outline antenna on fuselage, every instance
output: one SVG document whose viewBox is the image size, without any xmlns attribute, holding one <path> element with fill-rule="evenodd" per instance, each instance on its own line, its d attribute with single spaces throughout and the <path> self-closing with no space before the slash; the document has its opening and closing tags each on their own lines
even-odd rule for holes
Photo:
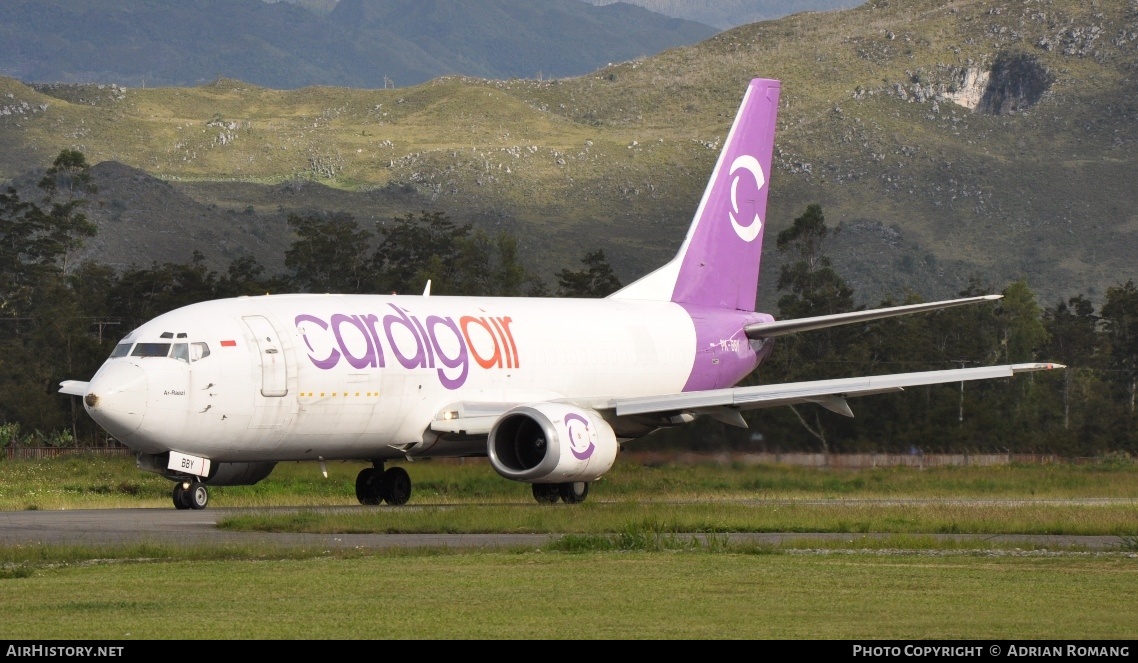
<svg viewBox="0 0 1138 663">
<path fill-rule="evenodd" d="M 426 283 L 425 288 L 423 292 L 423 296 L 425 297 L 430 295 L 431 285 L 431 281 L 429 278 Z"/>
</svg>

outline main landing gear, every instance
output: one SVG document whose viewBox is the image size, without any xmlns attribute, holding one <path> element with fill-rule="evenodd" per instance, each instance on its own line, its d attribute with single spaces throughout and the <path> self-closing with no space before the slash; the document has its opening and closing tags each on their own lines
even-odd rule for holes
<svg viewBox="0 0 1138 663">
<path fill-rule="evenodd" d="M 176 482 L 173 489 L 172 499 L 176 509 L 181 510 L 190 509 L 199 510 L 203 509 L 207 506 L 209 499 L 208 490 L 204 484 L 198 481 L 191 481 L 188 480 Z"/>
<path fill-rule="evenodd" d="M 589 490 L 589 482 L 569 482 L 567 483 L 546 484 L 536 483 L 532 484 L 533 497 L 540 503 L 553 504 L 560 500 L 572 505 L 583 502 L 587 497 Z"/>
<path fill-rule="evenodd" d="M 376 462 L 373 467 L 365 468 L 358 473 L 356 481 L 356 495 L 359 502 L 363 505 L 377 505 L 383 502 L 396 506 L 405 504 L 410 500 L 412 485 L 408 473 L 401 467 L 390 468 L 385 471 L 382 462 Z"/>
</svg>

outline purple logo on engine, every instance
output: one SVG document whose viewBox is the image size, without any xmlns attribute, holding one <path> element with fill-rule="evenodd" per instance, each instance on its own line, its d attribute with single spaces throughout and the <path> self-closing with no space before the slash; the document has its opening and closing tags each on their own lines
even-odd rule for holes
<svg viewBox="0 0 1138 663">
<path fill-rule="evenodd" d="M 586 460 L 593 454 L 595 447 L 591 439 L 591 434 L 588 419 L 576 414 L 569 414 L 564 417 L 572 455 L 579 460 Z"/>
</svg>

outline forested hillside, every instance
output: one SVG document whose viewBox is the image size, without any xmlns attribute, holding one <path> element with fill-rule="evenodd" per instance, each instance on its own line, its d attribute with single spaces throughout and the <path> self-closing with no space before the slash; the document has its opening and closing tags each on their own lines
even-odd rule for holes
<svg viewBox="0 0 1138 663">
<path fill-rule="evenodd" d="M 628 282 L 669 259 L 682 241 L 748 80 L 758 75 L 783 81 L 758 306 L 779 316 L 1004 291 L 1001 304 L 786 339 L 755 380 L 774 381 L 1038 359 L 1066 362 L 1068 370 L 957 389 L 947 386 L 860 399 L 851 420 L 808 408 L 757 413 L 750 432 L 703 422 L 683 434 L 685 443 L 819 449 L 1004 448 L 1090 454 L 1113 448 L 1134 450 L 1136 352 L 1134 258 L 1138 253 L 1138 3 L 1134 0 L 875 0 L 846 11 L 802 14 L 741 26 L 696 44 L 604 67 L 584 76 L 537 80 L 446 77 L 400 89 L 321 87 L 277 91 L 224 77 L 196 87 L 36 84 L 0 77 L 0 174 L 15 186 L 3 199 L 5 352 L 0 357 L 0 420 L 46 434 L 70 428 L 74 405 L 54 392 L 59 379 L 88 377 L 116 335 L 166 307 L 233 292 L 330 287 L 389 288 L 394 277 L 381 249 L 388 236 L 437 237 L 434 224 L 451 223 L 453 253 L 421 252 L 396 286 L 418 292 L 428 276 L 442 289 L 476 283 L 478 292 L 568 292 L 610 267 L 614 280 Z M 342 231 L 361 249 L 333 264 L 361 266 L 349 283 L 299 282 L 295 266 L 315 237 Z M 773 240 L 815 215 L 823 217 L 826 268 L 801 270 L 802 251 Z M 74 158 L 54 163 L 59 154 L 83 154 L 85 179 L 43 187 L 78 166 Z M 459 262 L 481 269 L 447 283 Z"/>
<path fill-rule="evenodd" d="M 287 222 L 296 238 L 284 254 L 285 271 L 270 275 L 251 255 L 235 259 L 222 271 L 209 270 L 200 254 L 187 263 L 156 263 L 120 271 L 94 262 L 68 266 L 68 257 L 98 232 L 82 213 L 95 189 L 83 154 L 65 150 L 37 184 L 37 200 L 22 199 L 13 188 L 0 196 L 0 342 L 0 444 L 110 444 L 71 398 L 56 393 L 61 379 L 89 379 L 119 338 L 145 320 L 183 305 L 215 298 L 288 291 L 418 293 L 429 278 L 433 294 L 495 295 L 602 296 L 621 286 L 602 251 L 586 249 L 577 269 L 562 269 L 553 285 L 527 269 L 516 238 L 506 231 L 491 235 L 438 213 L 409 212 L 380 226 L 368 226 L 345 214 L 290 215 Z M 861 375 L 1048 360 L 1066 363 L 1068 369 L 962 385 L 941 385 L 858 399 L 851 403 L 857 417 L 849 420 L 813 404 L 747 413 L 750 429 L 727 428 L 711 419 L 660 432 L 637 444 L 704 449 L 859 451 L 1024 452 L 1085 456 L 1138 449 L 1135 391 L 1138 380 L 1138 288 L 1130 281 L 1107 289 L 1101 308 L 1082 295 L 1045 307 L 1026 283 L 971 283 L 961 296 L 1003 290 L 1001 302 L 799 334 L 779 339 L 772 359 L 746 381 L 772 383 Z M 810 205 L 773 242 L 786 259 L 778 277 L 779 317 L 795 318 L 857 309 L 854 290 L 834 267 L 827 250 L 834 231 L 820 206 Z M 914 297 L 881 305 L 917 302 Z"/>
</svg>

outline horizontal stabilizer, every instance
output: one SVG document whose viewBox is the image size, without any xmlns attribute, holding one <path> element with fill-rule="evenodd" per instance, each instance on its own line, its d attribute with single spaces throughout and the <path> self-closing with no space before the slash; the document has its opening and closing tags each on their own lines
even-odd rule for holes
<svg viewBox="0 0 1138 663">
<path fill-rule="evenodd" d="M 60 383 L 60 393 L 77 396 L 85 396 L 88 388 L 89 382 L 72 380 L 68 380 Z"/>
<path fill-rule="evenodd" d="M 986 295 L 976 297 L 908 305 L 797 319 L 757 323 L 745 326 L 745 332 L 748 338 L 755 339 L 766 338 L 848 324 L 871 321 L 896 316 L 942 309 L 968 304 L 1001 299 L 1003 295 Z"/>
</svg>

